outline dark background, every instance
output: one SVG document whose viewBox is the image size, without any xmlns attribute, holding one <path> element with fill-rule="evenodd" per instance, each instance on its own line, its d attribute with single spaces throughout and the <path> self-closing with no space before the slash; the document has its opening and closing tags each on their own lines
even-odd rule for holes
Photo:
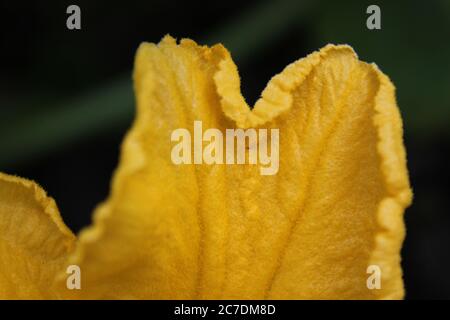
<svg viewBox="0 0 450 320">
<path fill-rule="evenodd" d="M 188 37 L 204 44 L 223 43 L 231 52 L 239 68 L 244 96 L 252 105 L 269 79 L 288 64 L 329 43 L 347 43 L 353 46 L 362 61 L 375 62 L 396 84 L 398 101 L 404 120 L 409 172 L 415 196 L 413 206 L 406 211 L 407 236 L 403 252 L 403 261 L 407 299 L 450 298 L 450 218 L 449 214 L 450 100 L 450 1 L 270 1 L 158 1 L 106 1 L 0 1 L 0 171 L 18 175 L 38 181 L 57 202 L 66 223 L 75 231 L 89 224 L 92 209 L 107 196 L 111 175 L 117 164 L 119 145 L 133 118 L 133 101 L 131 75 L 135 50 L 141 41 L 158 42 L 167 32 L 177 38 Z M 66 29 L 66 7 L 74 3 L 81 7 L 82 30 L 74 31 Z M 374 3 L 381 7 L 382 29 L 370 31 L 366 27 L 366 7 Z"/>
</svg>

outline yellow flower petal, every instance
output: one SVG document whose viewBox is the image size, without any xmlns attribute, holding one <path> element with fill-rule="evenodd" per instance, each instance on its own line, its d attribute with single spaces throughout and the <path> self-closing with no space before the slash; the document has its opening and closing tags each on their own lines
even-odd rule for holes
<svg viewBox="0 0 450 320">
<path fill-rule="evenodd" d="M 35 183 L 24 179 L 0 173 L 0 299 L 27 299 L 58 298 L 57 294 L 51 288 L 54 277 L 63 267 L 68 254 L 73 250 L 75 237 L 64 224 L 60 216 L 54 200 L 46 195 L 44 191 Z"/>
<path fill-rule="evenodd" d="M 399 252 L 404 235 L 403 211 L 411 199 L 402 140 L 401 120 L 396 106 L 393 85 L 376 67 L 359 61 L 350 47 L 330 45 L 288 66 L 283 72 L 271 79 L 252 112 L 241 95 L 237 69 L 227 51 L 220 44 L 211 48 L 198 46 L 191 40 L 182 40 L 178 46 L 173 38 L 165 37 L 159 45 L 143 44 L 138 50 L 134 74 L 137 105 L 137 117 L 123 144 L 120 165 L 115 173 L 110 198 L 96 210 L 94 225 L 83 232 L 70 263 L 80 265 L 83 276 L 81 296 L 85 298 L 355 298 L 402 298 L 403 292 Z M 211 128 L 259 127 L 280 129 L 280 167 L 277 175 L 261 176 L 256 165 L 174 165 L 171 161 L 171 132 L 179 127 L 192 130 L 193 120 L 202 120 L 204 130 Z M 382 273 L 381 290 L 369 290 L 366 285 L 368 265 L 379 265 Z"/>
</svg>

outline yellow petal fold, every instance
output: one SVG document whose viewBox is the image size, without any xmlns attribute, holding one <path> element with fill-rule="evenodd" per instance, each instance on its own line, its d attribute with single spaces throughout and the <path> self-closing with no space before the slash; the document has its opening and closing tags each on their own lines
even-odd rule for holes
<svg viewBox="0 0 450 320">
<path fill-rule="evenodd" d="M 46 195 L 45 191 L 32 181 L 0 173 L 0 299 L 54 299 L 60 296 L 51 288 L 55 275 L 64 267 L 67 256 L 74 249 L 75 237 L 65 225 L 60 216 L 54 200 Z"/>
<path fill-rule="evenodd" d="M 403 212 L 411 200 L 402 136 L 401 119 L 396 105 L 393 85 L 376 67 L 359 61 L 350 47 L 330 45 L 288 66 L 271 80 L 251 111 L 240 92 L 239 75 L 229 53 L 220 44 L 212 47 L 199 46 L 191 40 L 182 40 L 180 44 L 167 35 L 158 45 L 145 43 L 139 48 L 136 58 L 134 76 L 137 107 L 136 119 L 122 146 L 120 163 L 115 173 L 109 198 L 96 210 L 93 225 L 81 233 L 78 246 L 68 263 L 80 265 L 82 272 L 82 290 L 66 292 L 68 297 L 97 298 L 185 298 L 290 299 L 307 298 L 340 299 L 401 298 L 403 294 L 400 261 L 400 250 L 404 235 Z M 280 171 L 274 176 L 261 176 L 256 165 L 174 165 L 171 160 L 171 132 L 180 127 L 192 131 L 194 120 L 202 120 L 204 130 L 215 127 L 223 132 L 230 128 L 278 128 L 280 132 Z M 381 289 L 370 290 L 367 286 L 367 267 L 375 264 L 381 268 Z"/>
</svg>

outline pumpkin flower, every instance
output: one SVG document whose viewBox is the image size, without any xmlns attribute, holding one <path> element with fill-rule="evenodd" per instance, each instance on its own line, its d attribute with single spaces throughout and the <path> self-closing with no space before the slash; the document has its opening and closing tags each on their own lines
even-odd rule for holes
<svg viewBox="0 0 450 320">
<path fill-rule="evenodd" d="M 360 62 L 350 46 L 329 45 L 291 64 L 271 79 L 253 108 L 248 107 L 241 93 L 238 71 L 228 51 L 220 44 L 212 47 L 200 46 L 186 38 L 179 43 L 167 35 L 159 44 L 142 43 L 137 52 L 134 73 L 137 116 L 121 147 L 120 163 L 114 174 L 108 199 L 96 208 L 91 225 L 76 237 L 64 224 L 54 201 L 35 182 L 0 173 L 0 298 L 103 299 L 398 299 L 404 296 L 400 252 L 405 233 L 403 214 L 412 197 L 408 177 L 402 135 L 402 124 L 392 83 L 375 65 Z M 228 128 L 279 128 L 279 171 L 273 175 L 261 175 L 257 165 L 196 164 L 176 165 L 171 160 L 171 132 L 178 128 L 192 129 L 193 121 L 202 121 L 203 128 L 216 128 L 224 132 Z M 68 267 L 73 265 L 80 267 L 81 289 L 70 290 L 66 284 Z M 368 286 L 371 265 L 379 269 L 380 285 L 375 288 Z"/>
</svg>

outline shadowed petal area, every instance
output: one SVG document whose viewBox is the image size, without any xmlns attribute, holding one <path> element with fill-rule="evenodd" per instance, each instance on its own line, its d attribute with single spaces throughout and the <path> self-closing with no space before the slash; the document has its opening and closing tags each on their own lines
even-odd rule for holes
<svg viewBox="0 0 450 320">
<path fill-rule="evenodd" d="M 65 225 L 61 218 L 57 207 L 53 199 L 47 196 L 44 190 L 35 183 L 25 179 L 0 173 L 0 299 L 53 299 L 58 298 L 58 294 L 51 288 L 55 276 L 63 267 L 68 254 L 74 249 L 75 237 Z"/>
<path fill-rule="evenodd" d="M 339 299 L 403 298 L 400 259 L 400 250 L 404 235 L 403 212 L 411 200 L 402 136 L 401 119 L 396 105 L 393 85 L 376 67 L 359 61 L 350 47 L 330 45 L 286 67 L 284 71 L 272 78 L 251 111 L 241 94 L 237 69 L 226 49 L 219 45 L 212 47 L 199 46 L 190 40 L 182 40 L 180 44 L 167 35 L 158 45 L 143 43 L 137 53 L 134 73 L 137 113 L 133 126 L 123 142 L 120 163 L 114 175 L 110 196 L 96 211 L 93 225 L 81 233 L 78 246 L 68 263 L 80 265 L 83 277 L 81 292 L 66 292 L 68 297 L 96 298 L 219 299 L 224 298 L 247 299 L 275 298 L 294 299 L 308 298 Z M 277 175 L 263 177 L 256 165 L 174 165 L 171 160 L 171 133 L 178 128 L 186 128 L 193 134 L 194 120 L 202 120 L 203 129 L 216 128 L 224 132 L 228 128 L 278 128 L 280 132 L 280 166 Z M 381 290 L 369 290 L 366 285 L 368 265 L 378 265 L 381 270 Z"/>
</svg>

